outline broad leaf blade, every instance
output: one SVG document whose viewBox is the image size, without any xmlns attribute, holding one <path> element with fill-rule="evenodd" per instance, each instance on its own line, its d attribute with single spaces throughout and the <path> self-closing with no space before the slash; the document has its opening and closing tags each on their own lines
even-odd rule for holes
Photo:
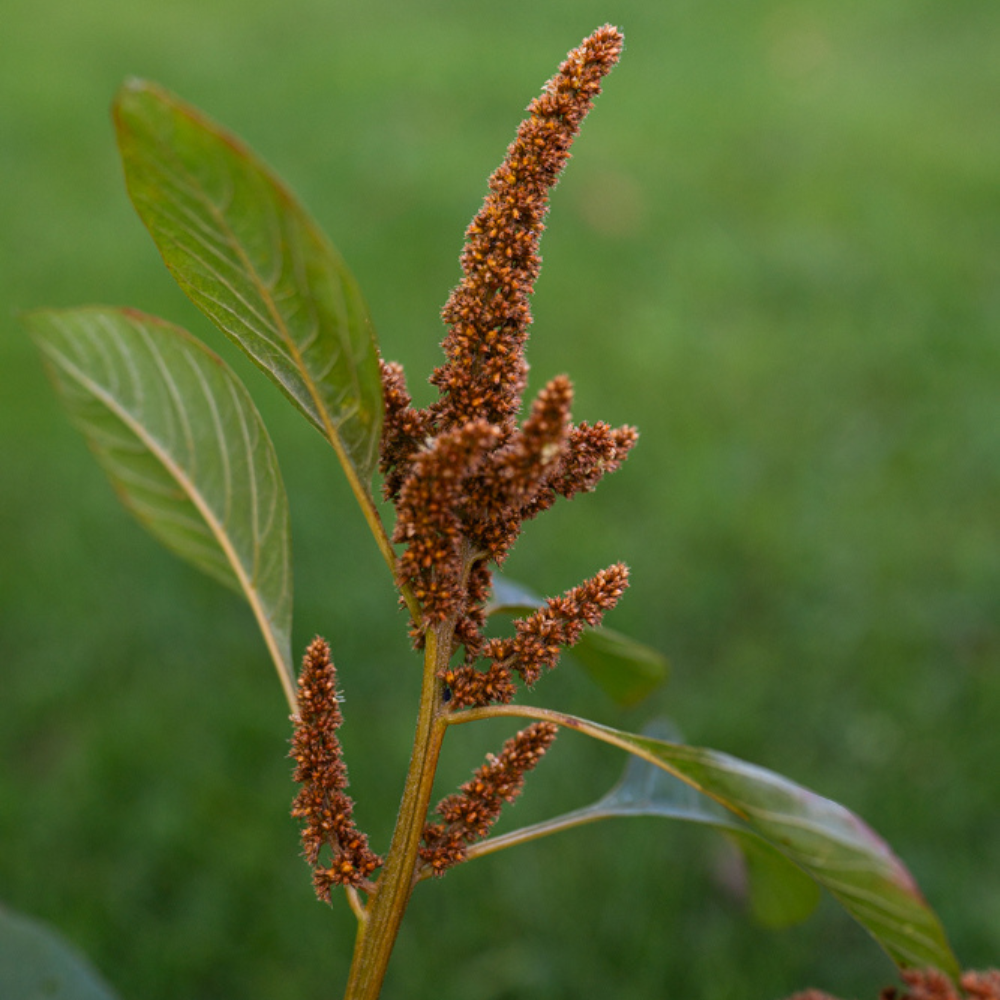
<svg viewBox="0 0 1000 1000">
<path fill-rule="evenodd" d="M 727 836 L 741 852 L 746 863 L 750 909 L 760 922 L 771 927 L 786 927 L 806 919 L 818 904 L 820 894 L 817 882 L 771 846 L 736 816 L 673 774 L 640 757 L 631 756 L 620 781 L 601 799 L 580 813 L 594 813 L 593 818 L 608 818 L 616 816 L 655 816 L 711 826 Z M 653 735 L 653 730 L 647 730 L 645 735 Z M 657 731 L 656 736 L 668 735 Z"/>
<path fill-rule="evenodd" d="M 0 906 L 0 996 L 13 1000 L 45 997 L 54 1000 L 115 1000 L 116 995 L 84 957 L 55 931 L 44 925 Z"/>
<path fill-rule="evenodd" d="M 590 805 L 484 841 L 472 848 L 470 854 L 481 855 L 588 823 L 610 818 L 649 816 L 711 826 L 732 841 L 746 862 L 747 888 L 751 910 L 759 921 L 771 927 L 785 927 L 806 919 L 818 903 L 820 892 L 817 882 L 771 846 L 737 817 L 674 775 L 640 757 L 630 756 L 622 778 L 605 796 Z M 656 730 L 667 728 L 657 724 Z"/>
<path fill-rule="evenodd" d="M 295 685 L 290 643 L 292 584 L 287 500 L 272 444 L 246 389 L 218 357 L 180 328 L 134 311 L 90 308 L 32 313 L 26 319 L 59 392 L 125 505 L 168 548 L 220 581 L 244 594 L 254 611 L 290 702 L 294 704 Z"/>
<path fill-rule="evenodd" d="M 376 461 L 382 414 L 381 386 L 373 327 L 358 285 L 341 258 L 294 197 L 242 142 L 163 89 L 143 81 L 130 81 L 119 92 L 113 112 L 130 197 L 181 288 L 218 327 L 243 349 L 335 447 L 349 477 L 355 477 L 367 493 Z"/>
<path fill-rule="evenodd" d="M 598 628 L 585 628 L 577 644 L 567 651 L 570 658 L 576 661 L 599 687 L 618 704 L 629 707 L 641 701 L 666 681 L 669 673 L 669 662 L 661 653 L 619 632 L 602 626 Z M 494 573 L 492 594 L 486 609 L 488 614 L 529 614 L 546 603 L 528 587 Z"/>
<path fill-rule="evenodd" d="M 879 836 L 848 809 L 772 772 L 717 751 L 662 741 L 616 730 L 573 716 L 525 706 L 503 706 L 490 708 L 490 713 L 544 719 L 617 746 L 671 773 L 734 813 L 753 831 L 824 886 L 901 967 L 937 968 L 956 978 L 960 969 L 938 918 L 922 896 L 910 873 Z M 474 710 L 467 713 L 470 720 L 477 717 Z"/>
</svg>

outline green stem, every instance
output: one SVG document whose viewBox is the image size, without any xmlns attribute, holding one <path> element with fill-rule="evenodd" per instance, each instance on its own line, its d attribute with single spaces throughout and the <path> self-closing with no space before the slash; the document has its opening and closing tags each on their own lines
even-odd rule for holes
<svg viewBox="0 0 1000 1000">
<path fill-rule="evenodd" d="M 607 818 L 608 814 L 599 812 L 592 805 L 476 843 L 467 848 L 465 859 L 470 860 L 562 831 Z M 572 728 L 634 752 L 634 748 L 609 739 L 601 733 L 592 732 L 593 724 L 579 725 L 584 721 L 554 710 L 523 705 L 493 705 L 450 713 L 444 720 L 445 725 L 453 725 L 501 717 L 514 717 L 548 721 L 563 727 Z M 428 871 L 418 875 L 418 882 L 431 876 L 432 872 Z"/>
<path fill-rule="evenodd" d="M 347 886 L 345 890 L 348 902 L 357 920 L 362 924 L 367 920 L 367 913 L 364 906 L 357 889 L 352 886 Z"/>
<path fill-rule="evenodd" d="M 501 717 L 520 717 L 551 722 L 562 727 L 580 729 L 581 719 L 555 710 L 515 704 L 494 705 L 457 711 L 450 714 L 444 719 L 445 725 L 453 725 Z"/>
<path fill-rule="evenodd" d="M 427 631 L 426 638 L 423 685 L 412 755 L 391 845 L 386 862 L 367 907 L 367 919 L 359 925 L 345 1000 L 375 1000 L 379 995 L 398 930 L 415 882 L 414 876 L 421 836 L 433 787 L 439 754 L 446 727 L 441 701 L 442 686 L 437 677 L 438 670 L 447 663 L 450 656 L 454 620 Z"/>
<path fill-rule="evenodd" d="M 491 837 L 471 845 L 466 849 L 465 862 L 556 833 L 607 818 L 605 814 L 596 811 L 589 806 L 557 817 L 511 831 L 505 834 Z M 433 876 L 433 872 L 429 869 L 418 874 L 418 882 Z"/>
</svg>

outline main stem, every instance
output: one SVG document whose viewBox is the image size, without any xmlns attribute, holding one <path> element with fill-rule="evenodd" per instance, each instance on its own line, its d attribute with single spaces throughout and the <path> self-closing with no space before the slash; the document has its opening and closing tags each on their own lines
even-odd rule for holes
<svg viewBox="0 0 1000 1000">
<path fill-rule="evenodd" d="M 345 1000 L 375 1000 L 379 995 L 400 924 L 414 885 L 414 875 L 422 831 L 429 803 L 446 724 L 441 702 L 441 685 L 436 674 L 450 659 L 452 636 L 455 624 L 453 620 L 426 631 L 423 685 L 413 749 L 403 795 L 387 860 L 367 908 L 368 918 L 359 925 Z"/>
</svg>

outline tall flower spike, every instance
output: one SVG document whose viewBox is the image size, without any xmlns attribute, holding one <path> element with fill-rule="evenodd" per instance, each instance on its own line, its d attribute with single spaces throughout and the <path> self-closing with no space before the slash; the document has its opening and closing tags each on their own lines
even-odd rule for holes
<svg viewBox="0 0 1000 1000">
<path fill-rule="evenodd" d="M 536 497 L 542 486 L 559 466 L 570 431 L 570 408 L 573 396 L 571 381 L 561 374 L 553 379 L 543 388 L 534 402 L 528 419 L 513 434 L 505 446 L 497 451 L 485 478 L 485 495 L 480 509 L 488 516 L 490 512 L 511 511 L 516 516 Z"/>
<path fill-rule="evenodd" d="M 473 778 L 461 787 L 460 792 L 447 797 L 440 802 L 436 810 L 444 822 L 426 824 L 423 833 L 424 846 L 420 850 L 420 856 L 424 864 L 437 876 L 443 875 L 446 870 L 465 859 L 467 845 L 484 838 L 499 816 L 504 803 L 514 802 L 522 790 L 525 774 L 534 768 L 556 737 L 559 727 L 549 722 L 536 722 L 519 732 L 505 743 L 499 756 L 488 755 L 486 763 L 475 772 Z"/>
<path fill-rule="evenodd" d="M 503 163 L 491 177 L 485 203 L 468 228 L 462 262 L 464 277 L 447 302 L 441 314 L 450 331 L 443 344 L 448 360 L 430 379 L 444 394 L 438 408 L 442 426 L 458 426 L 481 416 L 511 433 L 527 376 L 523 348 L 531 318 L 528 299 L 540 269 L 538 246 L 548 208 L 548 194 L 568 160 L 570 146 L 600 89 L 600 81 L 618 61 L 624 40 L 619 31 L 609 25 L 597 30 L 569 55 L 541 95 L 528 106 L 529 116 L 521 125 Z"/>
<path fill-rule="evenodd" d="M 443 343 L 446 361 L 430 378 L 439 390 L 439 399 L 423 410 L 414 409 L 399 365 L 382 363 L 385 415 L 380 454 L 385 496 L 395 504 L 397 519 L 392 541 L 403 547 L 396 574 L 421 606 L 410 635 L 419 649 L 429 627 L 446 626 L 452 653 L 464 646 L 464 664 L 454 682 L 476 704 L 508 701 L 515 690 L 507 663 L 480 676 L 473 667 L 486 645 L 484 629 L 492 566 L 501 566 L 526 521 L 551 506 L 557 498 L 592 489 L 603 474 L 617 468 L 635 441 L 636 432 L 627 426 L 613 430 L 605 424 L 572 426 L 572 385 L 566 376 L 556 376 L 541 390 L 524 422 L 518 426 L 526 373 L 524 346 L 531 318 L 528 301 L 540 267 L 538 248 L 551 191 L 568 159 L 570 146 L 623 47 L 622 34 L 604 25 L 572 51 L 529 109 L 503 162 L 490 179 L 487 199 L 467 230 L 462 259 L 463 278 L 441 312 L 449 330 Z"/>
<path fill-rule="evenodd" d="M 369 849 L 367 836 L 359 831 L 352 820 L 353 802 L 344 792 L 348 782 L 337 731 L 342 722 L 336 691 L 336 674 L 326 641 L 318 637 L 308 646 L 299 680 L 298 713 L 292 717 L 294 726 L 291 755 L 296 762 L 293 779 L 303 786 L 293 802 L 292 816 L 305 821 L 301 836 L 306 859 L 313 869 L 313 883 L 319 900 L 329 902 L 333 885 L 366 886 L 370 875 L 382 864 L 382 859 Z M 325 847 L 331 852 L 328 864 L 320 859 Z"/>
</svg>

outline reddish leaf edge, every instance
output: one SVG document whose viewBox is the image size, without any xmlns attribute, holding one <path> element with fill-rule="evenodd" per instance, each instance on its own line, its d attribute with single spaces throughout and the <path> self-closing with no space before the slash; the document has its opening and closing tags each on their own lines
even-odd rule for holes
<svg viewBox="0 0 1000 1000">
<path fill-rule="evenodd" d="M 939 918 L 927 903 L 911 874 L 881 836 L 850 810 L 774 772 L 719 751 L 663 741 L 615 729 L 561 712 L 532 706 L 500 705 L 455 712 L 446 719 L 451 725 L 504 716 L 542 719 L 614 746 L 662 768 L 733 813 L 761 837 L 824 886 L 901 969 L 935 967 L 957 981 L 962 969 L 948 942 Z M 812 859 L 796 841 L 830 851 L 839 849 L 854 857 L 853 863 L 842 865 L 840 875 L 824 874 L 821 854 Z M 803 815 L 789 814 L 788 832 L 781 834 L 782 815 L 763 806 L 767 795 L 802 804 Z M 849 877 L 853 873 L 868 871 L 880 884 L 874 887 L 852 885 Z M 725 772 L 737 775 L 737 784 L 745 786 L 741 796 L 726 791 Z"/>
</svg>

